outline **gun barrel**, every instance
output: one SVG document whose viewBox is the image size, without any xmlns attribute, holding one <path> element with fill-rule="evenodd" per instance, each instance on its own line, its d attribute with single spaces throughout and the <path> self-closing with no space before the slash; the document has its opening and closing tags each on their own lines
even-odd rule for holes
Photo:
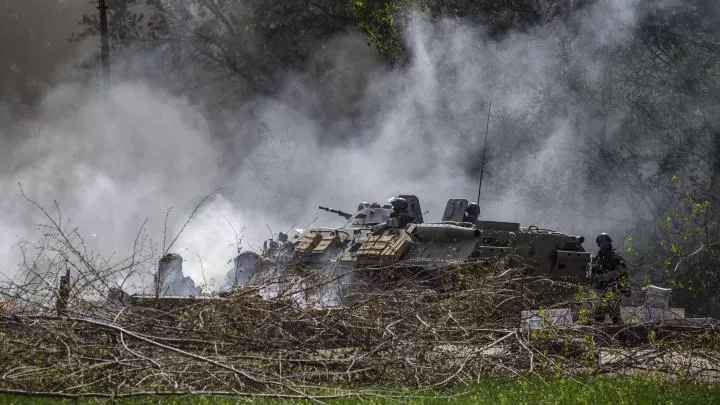
<svg viewBox="0 0 720 405">
<path fill-rule="evenodd" d="M 342 211 L 333 209 L 328 207 L 319 206 L 318 208 L 322 210 L 329 211 L 327 212 L 335 213 L 343 217 L 348 220 L 352 218 L 352 214 L 347 213 Z"/>
</svg>

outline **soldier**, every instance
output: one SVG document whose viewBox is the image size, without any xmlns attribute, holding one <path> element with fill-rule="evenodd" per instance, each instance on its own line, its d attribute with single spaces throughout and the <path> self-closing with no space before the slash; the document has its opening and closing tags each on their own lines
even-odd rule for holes
<svg viewBox="0 0 720 405">
<path fill-rule="evenodd" d="M 403 229 L 415 219 L 408 213 L 408 203 L 404 198 L 398 197 L 393 197 L 388 200 L 393 207 L 393 211 L 386 222 L 376 225 L 373 229 L 373 234 L 377 235 L 388 229 L 396 228 L 399 229 Z"/>
<path fill-rule="evenodd" d="M 592 260 L 590 264 L 590 285 L 601 293 L 612 292 L 609 296 L 612 302 L 607 306 L 612 319 L 616 324 L 619 320 L 619 309 L 621 296 L 630 296 L 630 290 L 627 283 L 627 267 L 624 259 L 621 253 L 612 247 L 612 240 L 607 233 L 602 233 L 595 238 L 599 249 L 597 254 Z M 599 313 L 596 315 L 603 315 Z"/>
<path fill-rule="evenodd" d="M 467 205 L 463 220 L 465 222 L 471 223 L 474 225 L 477 221 L 479 217 L 480 212 L 480 208 L 479 204 L 475 202 L 471 202 L 471 203 Z"/>
<path fill-rule="evenodd" d="M 412 222 L 414 218 L 408 213 L 408 205 L 407 201 L 403 198 L 399 197 L 392 197 L 389 201 L 393 207 L 393 211 L 390 215 L 391 220 L 393 219 L 397 219 L 396 227 L 404 229 L 408 224 Z"/>
</svg>

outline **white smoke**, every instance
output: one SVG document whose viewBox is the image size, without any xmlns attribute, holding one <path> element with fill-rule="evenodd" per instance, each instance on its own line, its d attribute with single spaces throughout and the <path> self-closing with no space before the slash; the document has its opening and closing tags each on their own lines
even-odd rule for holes
<svg viewBox="0 0 720 405">
<path fill-rule="evenodd" d="M 237 129 L 232 140 L 214 138 L 200 107 L 138 78 L 116 81 L 107 97 L 95 87 L 78 84 L 62 85 L 47 93 L 34 118 L 3 123 L 3 132 L 20 134 L 0 177 L 0 211 L 14 214 L 0 218 L 2 270 L 9 276 L 15 272 L 14 235 L 32 239 L 33 225 L 42 221 L 37 211 L 19 196 L 18 181 L 28 196 L 47 207 L 54 199 L 96 250 L 106 255 L 129 250 L 143 221 L 158 249 L 173 239 L 199 201 L 211 194 L 171 248 L 184 257 L 184 273 L 200 284 L 220 282 L 232 264 L 227 262 L 241 249 L 257 249 L 273 233 L 314 224 L 338 225 L 343 219 L 315 210 L 319 204 L 350 211 L 362 200 L 381 202 L 394 194 L 418 194 L 427 221 L 439 221 L 447 198 L 475 198 L 478 187 L 476 173 L 467 173 L 468 162 L 479 162 L 488 104 L 492 100 L 488 163 L 481 202 L 485 218 L 570 228 L 574 232 L 592 232 L 605 224 L 586 215 L 596 207 L 579 196 L 585 165 L 569 152 L 585 144 L 578 121 L 585 119 L 581 106 L 566 96 L 560 77 L 566 63 L 558 27 L 513 34 L 498 43 L 489 39 L 481 28 L 454 21 L 429 22 L 417 14 L 407 32 L 413 60 L 408 67 L 389 70 L 381 66 L 361 35 L 347 34 L 334 40 L 309 63 L 326 63 L 334 67 L 320 80 L 307 73 L 288 74 L 285 91 L 275 99 L 255 98 L 225 108 L 223 127 Z M 623 43 L 637 18 L 634 2 L 603 2 L 577 16 L 579 26 L 569 64 L 588 68 L 582 79 L 590 85 L 598 81 L 597 69 L 603 66 L 602 50 Z M 527 201 L 526 185 L 547 184 L 543 201 Z M 529 210 L 529 204 L 562 207 L 541 213 Z M 625 214 L 622 204 L 611 208 L 619 221 Z M 166 233 L 165 215 L 171 209 Z"/>
</svg>

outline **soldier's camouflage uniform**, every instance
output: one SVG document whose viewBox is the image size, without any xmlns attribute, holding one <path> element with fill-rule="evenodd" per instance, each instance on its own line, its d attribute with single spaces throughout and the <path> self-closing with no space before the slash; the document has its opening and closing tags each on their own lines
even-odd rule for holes
<svg viewBox="0 0 720 405">
<path fill-rule="evenodd" d="M 607 302 L 596 313 L 597 318 L 602 317 L 604 313 L 608 313 L 614 322 L 619 322 L 621 300 L 623 296 L 630 296 L 630 291 L 627 279 L 627 266 L 621 253 L 615 249 L 608 252 L 600 250 L 591 263 L 592 268 L 591 285 L 597 290 L 603 294 Z"/>
<path fill-rule="evenodd" d="M 627 291 L 627 266 L 621 253 L 614 248 L 609 252 L 599 251 L 597 256 L 593 258 L 591 265 L 593 266 L 592 281 L 595 288 L 599 290 L 605 290 L 612 289 L 617 292 L 625 294 Z"/>
</svg>

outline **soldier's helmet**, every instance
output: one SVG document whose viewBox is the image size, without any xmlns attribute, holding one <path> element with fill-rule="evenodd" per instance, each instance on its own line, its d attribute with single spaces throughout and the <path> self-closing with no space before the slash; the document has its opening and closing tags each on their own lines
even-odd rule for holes
<svg viewBox="0 0 720 405">
<path fill-rule="evenodd" d="M 601 241 L 606 240 L 612 243 L 612 240 L 608 233 L 602 233 L 597 236 L 596 241 L 597 245 L 599 246 Z"/>
<path fill-rule="evenodd" d="M 406 200 L 404 198 L 398 197 L 391 197 L 388 201 L 393 207 L 394 211 L 398 212 L 405 211 L 408 205 Z"/>
<path fill-rule="evenodd" d="M 467 205 L 466 211 L 468 215 L 477 216 L 480 214 L 480 208 L 479 204 L 475 202 L 472 202 Z"/>
</svg>

